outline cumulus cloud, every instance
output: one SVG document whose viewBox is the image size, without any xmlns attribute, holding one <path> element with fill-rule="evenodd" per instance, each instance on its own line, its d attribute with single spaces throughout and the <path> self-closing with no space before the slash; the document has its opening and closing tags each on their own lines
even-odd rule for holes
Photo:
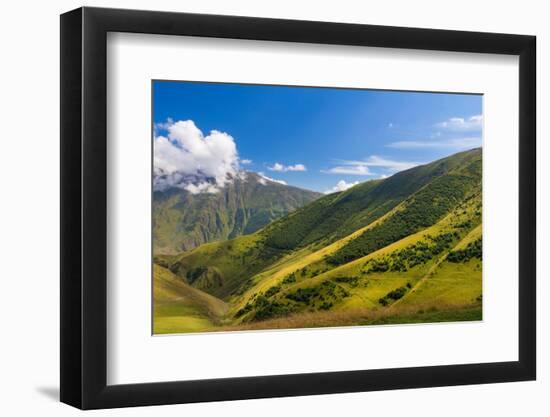
<svg viewBox="0 0 550 417">
<path fill-rule="evenodd" d="M 373 176 L 378 175 L 371 170 L 372 167 L 381 168 L 388 172 L 395 172 L 405 170 L 413 167 L 419 165 L 419 163 L 415 162 L 391 160 L 374 155 L 362 160 L 340 160 L 338 165 L 327 170 L 323 170 L 324 173 L 346 175 L 369 176 Z"/>
<path fill-rule="evenodd" d="M 253 161 L 250 159 L 240 159 L 240 164 L 247 165 L 252 164 Z"/>
<path fill-rule="evenodd" d="M 455 138 L 440 140 L 409 141 L 399 141 L 390 143 L 386 146 L 393 148 L 400 149 L 420 149 L 424 148 L 445 149 L 454 149 L 458 150 L 475 148 L 481 145 L 481 137 L 465 137 L 463 138 Z"/>
<path fill-rule="evenodd" d="M 273 171 L 279 172 L 296 171 L 307 171 L 307 169 L 305 165 L 304 164 L 286 165 L 277 162 L 272 165 L 273 166 L 268 166 L 268 170 Z"/>
<path fill-rule="evenodd" d="M 349 182 L 349 183 L 344 180 L 340 180 L 335 186 L 330 189 L 325 191 L 324 193 L 327 194 L 332 194 L 330 193 L 345 191 L 354 186 L 360 183 L 359 181 L 351 182 Z"/>
<path fill-rule="evenodd" d="M 260 184 L 265 185 L 267 185 L 267 181 L 283 185 L 287 185 L 287 182 L 286 182 L 282 180 L 275 179 L 267 176 L 262 172 L 258 172 L 258 174 L 261 178 L 259 180 Z"/>
<path fill-rule="evenodd" d="M 466 119 L 459 117 L 452 117 L 445 121 L 436 124 L 435 127 L 440 129 L 444 129 L 454 131 L 477 131 L 481 130 L 483 122 L 483 115 L 475 115 Z"/>
<path fill-rule="evenodd" d="M 239 159 L 236 145 L 232 136 L 226 133 L 214 130 L 205 136 L 192 120 L 176 121 L 169 119 L 165 123 L 155 125 L 155 132 L 164 131 L 164 135 L 155 134 L 154 143 L 154 188 L 158 190 L 174 187 L 185 189 L 192 193 L 207 192 L 216 192 L 239 173 Z"/>
</svg>

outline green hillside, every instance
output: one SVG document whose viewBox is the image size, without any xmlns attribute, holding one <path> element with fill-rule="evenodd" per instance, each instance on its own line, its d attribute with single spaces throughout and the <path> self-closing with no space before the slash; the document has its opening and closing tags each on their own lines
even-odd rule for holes
<svg viewBox="0 0 550 417">
<path fill-rule="evenodd" d="M 469 165 L 480 160 L 480 149 L 457 154 L 428 164 L 400 172 L 384 180 L 367 181 L 341 193 L 331 194 L 278 221 L 271 224 L 267 229 L 267 242 L 269 246 L 285 249 L 293 249 L 324 239 L 332 241 L 345 236 L 375 220 L 430 182 L 459 167 Z"/>
<path fill-rule="evenodd" d="M 396 174 L 390 178 L 362 183 L 344 192 L 327 195 L 273 222 L 252 234 L 225 241 L 206 244 L 178 255 L 158 255 L 154 261 L 176 281 L 214 297 L 227 308 L 225 312 L 193 329 L 187 324 L 187 317 L 195 324 L 197 315 L 183 311 L 178 319 L 182 326 L 180 331 L 177 325 L 170 327 L 172 332 L 239 329 L 303 327 L 414 322 L 481 320 L 482 244 L 481 149 L 474 149 Z M 174 305 L 188 305 L 172 299 Z"/>
<path fill-rule="evenodd" d="M 226 312 L 228 306 L 222 301 L 206 293 L 192 287 L 175 276 L 169 271 L 158 265 L 154 265 L 153 274 L 154 302 L 153 308 L 154 320 L 153 333 L 158 334 L 205 330 L 219 323 Z"/>
<path fill-rule="evenodd" d="M 208 242 L 225 240 L 253 233 L 271 222 L 320 197 L 319 193 L 280 184 L 266 180 L 254 173 L 249 172 L 227 184 L 218 193 L 204 193 L 194 194 L 179 188 L 171 188 L 153 193 L 153 232 L 154 250 L 156 254 L 172 254 L 192 249 Z"/>
</svg>

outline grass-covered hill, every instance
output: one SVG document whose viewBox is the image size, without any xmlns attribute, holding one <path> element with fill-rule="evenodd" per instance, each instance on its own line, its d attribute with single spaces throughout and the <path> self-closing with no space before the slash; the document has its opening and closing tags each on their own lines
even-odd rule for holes
<svg viewBox="0 0 550 417">
<path fill-rule="evenodd" d="M 228 308 L 226 303 L 206 293 L 194 288 L 161 266 L 154 265 L 153 271 L 154 307 L 154 333 L 172 333 L 203 330 L 220 323 L 216 320 L 225 314 Z"/>
<path fill-rule="evenodd" d="M 195 194 L 180 188 L 171 188 L 153 193 L 153 239 L 155 253 L 176 253 L 192 249 L 208 242 L 231 239 L 239 236 L 253 233 L 271 222 L 316 199 L 322 194 L 266 180 L 255 173 L 247 172 L 244 176 L 240 176 L 227 184 L 216 193 L 201 193 Z"/>
<path fill-rule="evenodd" d="M 481 319 L 481 262 L 482 256 L 481 215 L 482 209 L 481 176 L 482 155 L 480 149 L 474 149 L 396 174 L 390 178 L 362 183 L 344 192 L 327 195 L 273 222 L 252 234 L 225 241 L 206 244 L 179 255 L 154 257 L 159 269 L 170 275 L 172 280 L 209 295 L 224 303 L 225 308 L 212 315 L 194 312 L 183 312 L 178 318 L 181 328 L 163 324 L 168 316 L 155 315 L 159 333 L 193 331 L 186 323 L 201 318 L 201 330 L 276 328 Z M 188 305 L 175 300 L 174 305 Z"/>
</svg>

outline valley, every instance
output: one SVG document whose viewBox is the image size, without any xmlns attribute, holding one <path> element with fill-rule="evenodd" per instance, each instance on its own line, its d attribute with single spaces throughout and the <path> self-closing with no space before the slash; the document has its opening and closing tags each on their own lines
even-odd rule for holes
<svg viewBox="0 0 550 417">
<path fill-rule="evenodd" d="M 387 178 L 367 181 L 340 192 L 324 195 L 277 184 L 263 185 L 258 178 L 250 176 L 247 183 L 236 183 L 217 196 L 195 195 L 178 190 L 156 194 L 153 207 L 154 255 L 153 277 L 154 299 L 154 334 L 221 331 L 482 320 L 482 151 L 478 148 L 399 172 Z"/>
</svg>

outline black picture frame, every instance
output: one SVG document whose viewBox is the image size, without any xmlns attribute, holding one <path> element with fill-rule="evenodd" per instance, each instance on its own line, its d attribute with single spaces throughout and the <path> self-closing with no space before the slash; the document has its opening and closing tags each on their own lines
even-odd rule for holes
<svg viewBox="0 0 550 417">
<path fill-rule="evenodd" d="M 532 36 L 334 23 L 147 11 L 93 8 L 84 7 L 61 15 L 61 358 L 61 401 L 82 409 L 90 409 L 336 393 L 532 380 L 536 378 L 536 51 L 536 38 Z M 107 95 L 106 48 L 107 32 L 120 32 L 276 41 L 500 54 L 519 56 L 519 308 L 519 361 L 403 368 L 248 377 L 107 386 L 107 251 L 107 122 L 106 99 Z"/>
</svg>

